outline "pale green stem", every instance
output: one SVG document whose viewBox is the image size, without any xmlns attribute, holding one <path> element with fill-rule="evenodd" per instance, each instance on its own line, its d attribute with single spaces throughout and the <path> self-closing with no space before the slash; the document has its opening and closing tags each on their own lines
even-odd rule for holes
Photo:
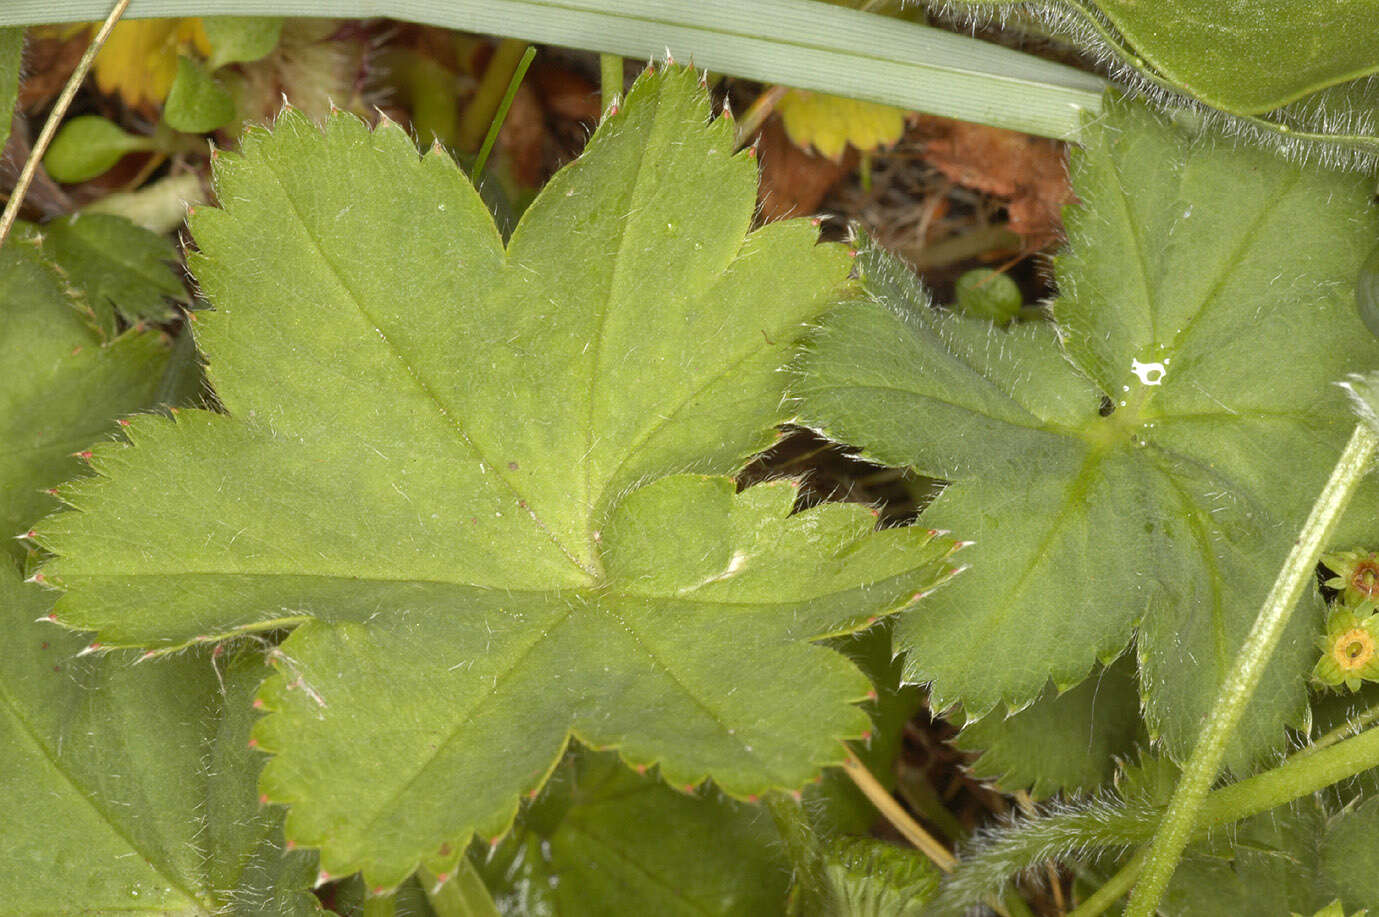
<svg viewBox="0 0 1379 917">
<path fill-rule="evenodd" d="M 1364 423 L 1357 425 L 1282 567 L 1237 658 L 1235 666 L 1226 679 L 1149 850 L 1144 869 L 1132 893 L 1126 917 L 1148 917 L 1156 910 L 1184 849 L 1191 838 L 1201 807 L 1218 772 L 1225 749 L 1309 580 L 1339 518 L 1367 470 L 1379 441 Z"/>
<path fill-rule="evenodd" d="M 778 85 L 767 88 L 751 103 L 738 121 L 736 127 L 735 146 L 740 147 L 749 142 L 774 110 L 778 101 L 789 91 L 788 87 Z"/>
<path fill-rule="evenodd" d="M 600 54 L 600 73 L 601 107 L 605 115 L 611 106 L 618 104 L 622 94 L 624 85 L 624 69 L 622 57 L 612 54 Z"/>
<path fill-rule="evenodd" d="M 17 218 L 28 189 L 53 138 L 75 95 L 90 69 L 96 55 L 129 5 L 130 0 L 117 0 L 61 91 L 32 149 L 0 218 L 0 247 L 4 244 Z M 12 114 L 6 111 L 3 115 L 7 120 Z"/>
<path fill-rule="evenodd" d="M 803 914 L 808 902 L 818 900 L 824 889 L 823 855 L 817 839 L 799 798 L 778 790 L 765 794 L 763 801 L 774 822 L 794 872 L 794 876 L 789 898 L 786 904 L 786 913 L 792 917 Z"/>
</svg>

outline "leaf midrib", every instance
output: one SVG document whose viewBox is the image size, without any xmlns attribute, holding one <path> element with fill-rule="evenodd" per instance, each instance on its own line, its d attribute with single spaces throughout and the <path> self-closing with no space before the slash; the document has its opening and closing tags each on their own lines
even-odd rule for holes
<svg viewBox="0 0 1379 917">
<path fill-rule="evenodd" d="M 860 587 L 846 587 L 800 600 L 760 601 L 687 598 L 678 593 L 621 592 L 606 580 L 581 588 L 527 589 L 503 586 L 485 586 L 467 582 L 419 578 L 304 573 L 283 571 L 256 572 L 242 571 L 178 571 L 175 575 L 164 572 L 132 573 L 86 573 L 70 574 L 74 578 L 85 580 L 172 579 L 180 577 L 287 577 L 297 579 L 316 579 L 354 583 L 385 583 L 401 585 L 415 584 L 451 587 L 477 592 L 553 599 L 560 596 L 576 596 L 597 601 L 662 601 L 678 604 L 752 608 L 796 606 L 803 602 L 818 602 L 853 591 Z M 938 561 L 932 558 L 893 575 L 902 576 L 916 568 L 934 565 Z M 331 623 L 330 619 L 312 618 L 327 623 Z M 62 586 L 50 580 L 50 584 Z"/>
<path fill-rule="evenodd" d="M 642 208 L 642 195 L 647 155 L 635 157 L 635 171 L 625 211 L 626 215 L 612 264 L 612 272 L 605 295 L 596 316 L 593 351 L 587 392 L 586 433 L 583 455 L 584 469 L 584 504 L 591 509 L 586 518 L 585 531 L 586 544 L 592 547 L 591 555 L 597 567 L 596 576 L 603 573 L 602 559 L 597 549 L 598 539 L 594 509 L 593 478 L 593 454 L 598 441 L 595 431 L 595 417 L 603 351 L 605 347 L 608 315 L 612 311 L 615 293 L 619 290 L 634 217 Z M 645 141 L 645 149 L 650 150 L 656 134 L 663 127 L 659 116 L 662 109 L 660 93 L 651 96 L 656 107 L 649 113 L 653 126 Z"/>
</svg>

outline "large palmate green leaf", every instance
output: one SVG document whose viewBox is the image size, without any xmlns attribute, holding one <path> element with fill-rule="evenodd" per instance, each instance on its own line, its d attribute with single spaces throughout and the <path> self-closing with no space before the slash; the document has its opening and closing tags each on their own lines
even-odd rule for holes
<svg viewBox="0 0 1379 917">
<path fill-rule="evenodd" d="M 1135 0 L 1044 0 L 1032 5 L 1081 18 L 1140 58 L 1134 62 L 1214 107 L 1240 114 L 1255 114 L 1270 111 L 1323 88 L 1375 72 L 1379 67 L 1373 48 L 1374 22 L 1379 13 L 1379 0 L 1291 0 L 1285 4 L 1274 0 L 1157 0 L 1151 4 Z M 948 7 L 986 9 L 1031 6 L 1024 0 L 942 0 Z"/>
<path fill-rule="evenodd" d="M 791 869 L 766 809 L 735 802 L 711 791 L 688 796 L 649 776 L 637 775 L 610 753 L 579 752 L 565 761 L 517 830 L 495 848 L 486 849 L 481 870 L 503 914 L 601 915 L 610 913 L 762 915 L 783 914 Z"/>
<path fill-rule="evenodd" d="M 840 655 L 808 641 L 901 609 L 947 574 L 951 545 L 922 530 L 877 531 L 865 507 L 833 505 L 791 515 L 795 488 L 783 481 L 735 492 L 731 473 L 789 417 L 781 369 L 805 326 L 835 303 L 851 263 L 841 247 L 819 244 L 807 220 L 748 230 L 756 191 L 751 156 L 733 153 L 732 125 L 714 121 L 693 73 L 674 68 L 644 76 L 591 140 L 585 155 L 551 180 L 504 246 L 476 191 L 442 150 L 419 158 L 404 129 L 333 116 L 322 131 L 291 112 L 217 165 L 219 209 L 196 212 L 194 272 L 216 309 L 196 322 L 209 376 L 229 416 L 192 411 L 133 424 L 132 445 L 98 449 L 92 463 L 103 477 L 63 489 L 76 511 L 46 522 L 39 541 L 59 554 L 43 575 L 66 590 L 57 614 L 68 625 L 99 630 L 99 641 L 169 649 L 238 633 L 300 624 L 273 657 L 280 672 L 263 686 L 256 744 L 273 754 L 260 783 L 268 798 L 291 804 L 286 833 L 295 843 L 322 847 L 322 867 L 333 876 L 362 869 L 370 886 L 394 887 L 422 860 L 437 874 L 451 870 L 472 832 L 496 836 L 509 826 L 520 796 L 543 783 L 571 734 L 688 786 L 711 777 L 734 797 L 800 785 L 843 756 L 839 740 L 864 731 L 866 679 Z"/>
<path fill-rule="evenodd" d="M 316 910 L 307 889 L 315 874 L 312 858 L 281 856 L 279 813 L 259 807 L 253 781 L 261 762 L 247 752 L 251 696 L 264 668 L 248 657 L 227 670 L 223 698 L 206 652 L 156 666 L 131 667 L 132 658 L 82 656 L 87 640 L 42 621 L 51 608 L 51 593 L 21 582 L 20 559 L 7 550 L 0 558 L 0 617 L 6 637 L 0 650 L 0 792 L 6 802 L 0 820 L 0 910 L 6 914 L 174 913 L 306 913 Z M 0 511 L 10 531 L 57 506 L 44 489 L 75 473 L 79 462 L 70 453 L 114 432 L 121 414 L 150 407 L 166 360 L 166 346 L 153 334 L 128 334 L 103 348 L 82 320 L 65 288 L 29 242 L 0 249 L 0 373 L 7 381 L 0 403 Z"/>
<path fill-rule="evenodd" d="M 1083 679 L 1095 662 L 1119 655 L 1138 626 L 1140 676 L 1149 726 L 1177 756 L 1190 745 L 1278 568 L 1353 424 L 1336 380 L 1379 361 L 1373 338 L 1355 315 L 1354 279 L 1377 231 L 1367 181 L 1294 167 L 1213 136 L 1192 137 L 1129 103 L 1116 103 L 1074 159 L 1074 187 L 1082 203 L 1067 211 L 1070 247 L 1058 260 L 1057 325 L 1033 323 L 1002 332 L 979 320 L 935 313 L 908 273 L 873 250 L 860 259 L 879 304 L 848 303 L 829 319 L 800 381 L 807 421 L 883 460 L 953 481 L 921 520 L 976 540 L 964 557 L 974 568 L 896 628 L 911 680 L 932 681 L 936 705 L 960 700 L 971 715 L 1028 704 L 1052 682 L 1062 688 Z M 1283 722 L 1304 716 L 1303 688 L 1316 621 L 1298 614 L 1246 716 L 1232 765 L 1281 740 Z"/>
</svg>

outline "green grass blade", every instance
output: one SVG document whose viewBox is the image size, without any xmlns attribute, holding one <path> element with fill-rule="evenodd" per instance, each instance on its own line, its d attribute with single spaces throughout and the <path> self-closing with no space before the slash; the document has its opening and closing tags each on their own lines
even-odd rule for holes
<svg viewBox="0 0 1379 917">
<path fill-rule="evenodd" d="M 389 17 L 642 59 L 667 55 L 736 76 L 828 92 L 1050 137 L 1076 139 L 1084 113 L 1098 113 L 1104 81 L 1093 75 L 961 35 L 812 0 L 541 0 L 334 0 L 326 5 L 317 0 L 134 0 L 128 16 L 145 18 L 200 15 Z M 0 8 L 0 26 L 100 19 L 108 12 L 108 0 L 7 0 Z"/>
</svg>

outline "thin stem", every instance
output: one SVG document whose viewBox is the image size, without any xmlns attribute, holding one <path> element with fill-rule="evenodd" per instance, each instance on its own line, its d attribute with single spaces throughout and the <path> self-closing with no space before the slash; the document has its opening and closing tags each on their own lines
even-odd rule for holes
<svg viewBox="0 0 1379 917">
<path fill-rule="evenodd" d="M 606 115 L 611 108 L 619 104 L 624 86 L 624 71 L 623 58 L 613 54 L 601 54 L 599 58 L 600 62 L 600 74 L 601 106 L 603 111 Z"/>
<path fill-rule="evenodd" d="M 536 49 L 528 45 L 512 73 L 505 92 L 491 122 L 486 136 L 476 158 L 472 172 L 472 181 L 477 186 L 489 155 L 502 127 L 504 121 L 522 81 L 536 53 Z"/>
<path fill-rule="evenodd" d="M 1304 590 L 1335 525 L 1369 466 L 1379 440 L 1363 422 L 1355 429 L 1283 565 L 1240 652 L 1236 664 L 1224 682 L 1164 818 L 1149 849 L 1144 871 L 1136 884 L 1126 912 L 1127 917 L 1148 917 L 1155 911 L 1190 838 L 1203 803 L 1216 776 L 1227 745 Z"/>
<path fill-rule="evenodd" d="M 511 78 L 528 44 L 508 37 L 499 43 L 488 63 L 473 95 L 462 114 L 456 135 L 458 148 L 467 153 L 476 151 L 491 128 L 501 104 L 504 92 L 511 82 Z"/>
<path fill-rule="evenodd" d="M 740 148 L 750 141 L 773 111 L 781 98 L 789 91 L 788 86 L 774 85 L 763 91 L 748 107 L 737 123 L 735 135 L 735 146 Z"/>
<path fill-rule="evenodd" d="M 953 873 L 958 861 L 946 847 L 921 827 L 903 808 L 855 755 L 849 748 L 847 757 L 842 766 L 846 774 L 868 798 L 883 816 L 911 843 L 945 873 Z"/>
<path fill-rule="evenodd" d="M 49 146 L 77 91 L 87 75 L 98 52 L 129 5 L 130 0 L 117 0 L 60 93 L 26 161 L 0 219 L 0 247 L 4 243 L 11 231 L 30 185 Z"/>
</svg>

